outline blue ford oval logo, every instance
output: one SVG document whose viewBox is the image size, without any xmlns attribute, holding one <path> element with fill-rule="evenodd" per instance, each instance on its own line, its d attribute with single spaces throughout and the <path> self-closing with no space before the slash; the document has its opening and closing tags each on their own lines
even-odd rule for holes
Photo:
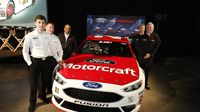
<svg viewBox="0 0 200 112">
<path fill-rule="evenodd" d="M 83 84 L 85 87 L 97 89 L 97 88 L 101 88 L 103 86 L 101 84 L 94 82 L 84 82 Z"/>
</svg>

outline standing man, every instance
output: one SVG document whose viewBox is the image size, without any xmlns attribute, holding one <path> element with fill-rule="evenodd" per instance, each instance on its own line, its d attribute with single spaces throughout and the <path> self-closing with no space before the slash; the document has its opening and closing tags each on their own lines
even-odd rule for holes
<svg viewBox="0 0 200 112">
<path fill-rule="evenodd" d="M 137 58 L 138 54 L 137 53 L 135 44 L 142 38 L 143 38 L 144 35 L 145 37 L 145 24 L 141 24 L 140 23 L 139 28 L 138 34 L 137 34 L 134 36 L 133 36 L 129 38 L 133 41 L 131 43 L 132 49 L 134 52 Z M 138 49 L 139 49 L 139 48 L 138 47 Z"/>
<path fill-rule="evenodd" d="M 56 50 L 56 53 L 58 57 L 59 60 L 62 60 L 63 54 L 63 52 L 61 44 L 59 39 L 56 35 L 52 34 L 54 33 L 54 24 L 49 22 L 49 24 L 48 22 L 45 28 L 46 32 L 47 32 L 51 35 L 50 39 L 53 41 L 52 48 L 53 46 Z M 50 57 L 51 57 L 50 61 L 51 61 L 50 63 L 52 64 L 49 64 L 49 72 L 50 72 L 48 77 L 47 84 L 47 91 L 48 93 L 52 93 L 52 74 L 54 69 L 57 64 L 56 60 L 53 58 L 53 53 L 50 52 Z"/>
<path fill-rule="evenodd" d="M 146 24 L 146 35 L 145 33 L 142 37 L 141 35 L 142 38 L 138 38 L 137 42 L 136 40 L 135 43 L 135 47 L 138 61 L 141 67 L 144 69 L 145 73 L 145 88 L 148 90 L 150 90 L 150 86 L 149 88 L 148 83 L 149 74 L 153 64 L 153 60 L 154 56 L 158 49 L 161 43 L 160 37 L 159 37 L 157 33 L 153 32 L 154 30 L 154 24 L 151 22 L 150 22 Z"/>
<path fill-rule="evenodd" d="M 70 57 L 72 53 L 76 50 L 77 46 L 76 38 L 70 33 L 71 31 L 71 26 L 68 24 L 66 24 L 64 28 L 64 33 L 59 34 L 58 36 L 62 45 L 63 51 L 63 60 L 64 60 Z"/>
<path fill-rule="evenodd" d="M 42 15 L 37 15 L 35 18 L 35 23 L 36 27 L 35 30 L 29 33 L 25 36 L 24 44 L 23 47 L 22 52 L 24 59 L 30 68 L 31 75 L 30 78 L 30 100 L 29 98 L 30 103 L 28 111 L 31 112 L 32 112 L 35 110 L 37 91 L 39 80 L 40 76 L 41 78 L 42 87 L 41 92 L 41 98 L 44 103 L 48 103 L 48 101 L 46 95 L 46 87 L 45 89 L 48 73 L 49 69 L 48 67 L 50 60 L 49 62 L 49 58 L 50 54 L 49 49 L 52 53 L 54 58 L 60 63 L 63 60 L 59 60 L 58 56 L 56 55 L 55 48 L 52 47 L 52 42 L 50 38 L 52 36 L 46 32 L 44 30 L 46 23 L 46 18 Z"/>
</svg>

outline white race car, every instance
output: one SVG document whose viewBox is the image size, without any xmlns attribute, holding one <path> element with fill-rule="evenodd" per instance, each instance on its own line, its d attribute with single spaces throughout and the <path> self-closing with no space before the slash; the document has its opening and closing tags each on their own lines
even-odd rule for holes
<svg viewBox="0 0 200 112">
<path fill-rule="evenodd" d="M 82 112 L 137 112 L 140 107 L 144 92 L 145 79 L 144 75 L 144 71 L 140 68 L 138 63 L 131 48 L 129 40 L 125 38 L 106 36 L 90 36 L 85 39 L 76 52 L 70 58 L 66 60 L 63 68 L 56 67 L 54 73 L 55 77 L 52 90 L 53 92 L 52 102 L 55 106 L 63 111 L 71 112 L 75 111 Z"/>
<path fill-rule="evenodd" d="M 0 0 L 0 20 L 4 20 L 8 19 L 14 14 L 16 14 L 30 6 L 34 4 L 35 2 L 35 0 Z"/>
</svg>

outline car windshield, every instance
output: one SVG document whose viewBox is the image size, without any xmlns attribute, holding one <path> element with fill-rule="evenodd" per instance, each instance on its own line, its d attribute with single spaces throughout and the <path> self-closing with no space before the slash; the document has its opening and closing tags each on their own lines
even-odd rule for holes
<svg viewBox="0 0 200 112">
<path fill-rule="evenodd" d="M 96 55 L 113 56 L 128 57 L 132 57 L 132 55 L 129 47 L 127 43 L 114 42 L 108 41 L 86 41 L 85 43 L 80 46 L 77 52 L 83 54 L 92 54 Z"/>
</svg>

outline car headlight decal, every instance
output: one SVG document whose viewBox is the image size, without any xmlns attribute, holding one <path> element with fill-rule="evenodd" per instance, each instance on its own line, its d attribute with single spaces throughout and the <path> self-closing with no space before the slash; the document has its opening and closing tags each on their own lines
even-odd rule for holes
<svg viewBox="0 0 200 112">
<path fill-rule="evenodd" d="M 66 82 L 57 75 L 56 74 L 55 81 L 62 85 L 66 84 Z"/>
<path fill-rule="evenodd" d="M 130 92 L 138 89 L 142 86 L 143 82 L 141 79 L 140 81 L 134 84 L 129 86 L 122 89 L 124 92 Z"/>
</svg>

